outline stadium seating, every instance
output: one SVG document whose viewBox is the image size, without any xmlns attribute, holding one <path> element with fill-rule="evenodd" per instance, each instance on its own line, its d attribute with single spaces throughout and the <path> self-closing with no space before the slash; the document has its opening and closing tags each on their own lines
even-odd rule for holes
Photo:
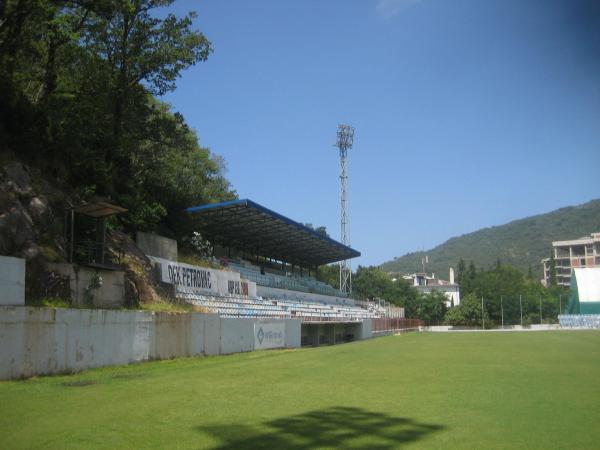
<svg viewBox="0 0 600 450">
<path fill-rule="evenodd" d="M 229 260 L 227 265 L 230 269 L 240 273 L 241 276 L 248 280 L 256 283 L 257 285 L 282 289 L 340 297 L 345 297 L 346 295 L 337 289 L 312 277 L 295 274 L 288 274 L 284 275 L 277 273 L 272 269 L 267 268 L 262 271 L 259 267 L 243 260 Z"/>
<path fill-rule="evenodd" d="M 337 321 L 341 322 L 360 321 L 365 319 L 382 317 L 385 310 L 374 305 L 370 310 L 360 306 L 340 305 L 302 301 L 291 298 L 281 299 L 241 296 L 228 296 L 220 297 L 208 295 L 203 295 L 183 290 L 177 291 L 177 297 L 187 302 L 204 308 L 223 317 L 274 318 L 297 318 L 305 322 L 322 322 Z"/>
<path fill-rule="evenodd" d="M 600 314 L 582 314 L 580 315 L 558 315 L 559 321 L 562 328 L 589 328 L 600 329 Z"/>
</svg>

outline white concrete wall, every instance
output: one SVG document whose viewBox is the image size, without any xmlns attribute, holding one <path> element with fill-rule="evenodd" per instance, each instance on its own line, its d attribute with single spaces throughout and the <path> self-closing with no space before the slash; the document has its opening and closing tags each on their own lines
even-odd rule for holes
<svg viewBox="0 0 600 450">
<path fill-rule="evenodd" d="M 25 259 L 5 256 L 0 256 L 0 305 L 24 305 L 25 299 Z"/>
<path fill-rule="evenodd" d="M 47 263 L 48 270 L 69 277 L 71 296 L 74 305 L 81 306 L 90 306 L 85 304 L 85 292 L 91 282 L 93 277 L 97 274 L 101 277 L 102 283 L 101 287 L 93 290 L 93 306 L 101 308 L 119 308 L 124 305 L 125 289 L 125 283 L 124 272 L 119 270 L 114 270 L 94 269 L 67 263 Z"/>
<path fill-rule="evenodd" d="M 138 232 L 136 234 L 136 245 L 147 255 L 163 258 L 170 260 L 177 261 L 178 257 L 178 252 L 177 241 L 169 238 L 150 233 Z"/>
<path fill-rule="evenodd" d="M 361 335 L 360 339 L 365 340 L 365 339 L 369 339 L 373 337 L 372 324 L 372 320 L 370 319 L 366 319 L 362 321 L 361 331 Z"/>
<path fill-rule="evenodd" d="M 188 356 L 226 354 L 254 350 L 254 325 L 259 319 L 220 318 L 216 315 L 195 313 L 190 314 L 158 313 L 138 311 L 40 308 L 0 306 L 0 380 L 83 370 L 88 368 L 131 363 L 152 359 L 163 359 Z M 285 319 L 285 347 L 290 348 L 300 347 L 300 321 L 296 319 Z"/>
</svg>

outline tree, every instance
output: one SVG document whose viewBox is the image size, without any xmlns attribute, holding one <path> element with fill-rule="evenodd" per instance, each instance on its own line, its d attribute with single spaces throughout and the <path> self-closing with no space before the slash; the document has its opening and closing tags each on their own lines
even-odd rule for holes
<svg viewBox="0 0 600 450">
<path fill-rule="evenodd" d="M 482 326 L 482 312 L 481 299 L 478 299 L 474 294 L 470 294 L 462 298 L 461 304 L 452 308 L 446 313 L 444 321 L 447 325 L 458 326 Z M 485 309 L 483 312 L 483 318 L 489 325 L 490 319 Z"/>
<path fill-rule="evenodd" d="M 504 264 L 497 267 L 477 272 L 470 286 L 470 292 L 464 293 L 461 288 L 461 297 L 471 294 L 480 300 L 484 298 L 485 307 L 490 319 L 496 323 L 500 323 L 504 319 L 504 324 L 520 324 L 521 308 L 525 319 L 530 316 L 539 322 L 539 309 L 541 301 L 543 316 L 548 320 L 555 321 L 559 311 L 560 296 L 565 295 L 560 288 L 543 286 L 537 280 L 527 277 L 518 269 L 512 266 Z"/>
<path fill-rule="evenodd" d="M 555 252 L 551 251 L 550 258 L 550 286 L 555 286 L 557 285 L 556 272 L 556 262 L 554 257 L 554 253 Z"/>
<path fill-rule="evenodd" d="M 314 231 L 323 236 L 328 237 L 329 237 L 329 235 L 325 226 L 320 226 L 316 227 L 311 223 L 304 223 L 303 225 L 308 228 Z"/>
<path fill-rule="evenodd" d="M 126 228 L 159 231 L 176 238 L 191 237 L 194 230 L 193 219 L 183 213 L 183 209 L 193 204 L 232 199 L 235 195 L 224 175 L 226 169 L 223 160 L 198 144 L 198 138 L 181 116 L 153 97 L 173 90 L 181 71 L 207 58 L 213 48 L 206 37 L 191 25 L 196 13 L 190 12 L 180 19 L 171 14 L 160 16 L 155 9 L 171 5 L 173 0 L 16 0 L 0 3 L 0 140 L 4 146 L 18 151 L 20 158 L 53 177 L 79 202 L 95 196 L 107 197 L 128 209 L 128 214 L 118 219 Z"/>
<path fill-rule="evenodd" d="M 184 69 L 206 59 L 212 50 L 210 43 L 202 33 L 192 29 L 192 21 L 197 15 L 192 11 L 179 20 L 173 14 L 169 14 L 162 20 L 153 15 L 152 10 L 171 5 L 174 0 L 115 0 L 112 7 L 101 13 L 94 15 L 84 37 L 87 46 L 100 61 L 104 62 L 108 72 L 111 89 L 112 119 L 112 142 L 105 150 L 105 162 L 110 173 L 116 170 L 121 172 L 116 181 L 129 180 L 127 171 L 138 148 L 133 141 L 123 134 L 123 122 L 135 123 L 139 113 L 147 102 L 147 94 L 162 95 L 174 89 L 176 80 Z M 109 186 L 113 192 L 128 186 L 118 183 L 114 186 Z"/>
<path fill-rule="evenodd" d="M 446 303 L 447 299 L 444 293 L 439 291 L 434 291 L 428 294 L 421 294 L 415 299 L 416 307 L 415 314 L 410 317 L 415 317 L 423 321 L 427 325 L 438 325 L 442 322 L 447 311 Z"/>
<path fill-rule="evenodd" d="M 335 263 L 333 264 L 319 266 L 317 273 L 317 279 L 334 287 L 339 290 L 339 277 L 340 273 L 339 264 Z"/>
<path fill-rule="evenodd" d="M 459 262 L 459 283 L 461 290 L 462 295 L 466 295 L 472 292 L 473 288 L 473 284 L 475 279 L 477 275 L 477 270 L 473 261 L 470 262 L 468 268 L 465 269 L 464 261 L 461 259 Z"/>
<path fill-rule="evenodd" d="M 416 301 L 418 295 L 417 291 L 404 280 L 400 278 L 393 282 L 388 274 L 375 267 L 363 267 L 359 266 L 356 273 L 353 276 L 353 294 L 360 299 L 371 299 L 380 298 L 397 306 L 405 307 L 405 313 L 407 317 L 416 317 L 418 312 L 418 305 Z"/>
<path fill-rule="evenodd" d="M 359 266 L 356 273 L 353 278 L 353 288 L 356 295 L 360 298 L 366 299 L 385 298 L 388 294 L 392 292 L 394 284 L 389 276 L 384 272 L 374 267 L 363 267 Z M 385 300 L 392 301 L 387 299 Z"/>
<path fill-rule="evenodd" d="M 329 235 L 325 226 L 320 226 L 316 228 L 315 231 L 319 234 L 326 237 L 329 237 Z"/>
<path fill-rule="evenodd" d="M 457 282 L 461 287 L 463 284 L 463 279 L 465 278 L 466 274 L 466 266 L 465 262 L 461 257 L 457 265 Z"/>
</svg>

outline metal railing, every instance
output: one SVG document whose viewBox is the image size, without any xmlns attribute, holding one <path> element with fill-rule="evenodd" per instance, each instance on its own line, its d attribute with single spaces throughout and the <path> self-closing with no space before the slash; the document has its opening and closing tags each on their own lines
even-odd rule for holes
<svg viewBox="0 0 600 450">
<path fill-rule="evenodd" d="M 80 264 L 110 266 L 118 267 L 121 266 L 123 259 L 123 251 L 119 248 L 116 254 L 110 251 L 106 246 L 99 242 L 87 240 L 75 241 L 72 247 L 72 261 Z"/>
<path fill-rule="evenodd" d="M 385 333 L 390 332 L 401 331 L 418 330 L 421 325 L 422 327 L 422 321 L 418 319 L 396 318 L 380 318 L 376 319 L 372 319 L 372 333 Z"/>
</svg>

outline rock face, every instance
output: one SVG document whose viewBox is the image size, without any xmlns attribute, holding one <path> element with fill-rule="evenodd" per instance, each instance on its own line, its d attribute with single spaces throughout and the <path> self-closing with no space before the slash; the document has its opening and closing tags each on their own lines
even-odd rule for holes
<svg viewBox="0 0 600 450">
<path fill-rule="evenodd" d="M 44 236 L 53 226 L 56 219 L 52 213 L 47 195 L 41 187 L 35 188 L 29 170 L 19 162 L 13 161 L 0 169 L 0 254 L 8 255 L 25 258 L 29 261 L 40 256 L 41 249 L 39 245 L 48 236 Z M 53 246 L 59 251 L 62 247 L 61 242 L 52 242 Z"/>
<path fill-rule="evenodd" d="M 68 205 L 80 203 L 52 184 L 41 174 L 13 159 L 11 162 L 0 167 L 0 255 L 14 256 L 26 259 L 26 301 L 54 297 L 72 301 L 69 286 L 69 277 L 59 276 L 49 268 L 49 263 L 66 263 L 68 259 L 64 234 L 64 213 Z M 170 294 L 163 292 L 153 276 L 151 263 L 145 255 L 126 234 L 113 230 L 107 237 L 107 244 L 111 252 L 122 255 L 122 261 L 124 273 L 124 305 L 132 307 L 140 303 L 150 303 Z"/>
<path fill-rule="evenodd" d="M 152 264 L 148 258 L 128 235 L 117 231 L 112 231 L 108 237 L 108 244 L 112 251 L 119 251 L 122 253 L 125 273 L 125 305 L 130 307 L 142 303 L 152 303 L 160 300 L 160 297 L 168 297 L 170 293 L 164 292 L 155 279 L 152 272 Z"/>
</svg>

